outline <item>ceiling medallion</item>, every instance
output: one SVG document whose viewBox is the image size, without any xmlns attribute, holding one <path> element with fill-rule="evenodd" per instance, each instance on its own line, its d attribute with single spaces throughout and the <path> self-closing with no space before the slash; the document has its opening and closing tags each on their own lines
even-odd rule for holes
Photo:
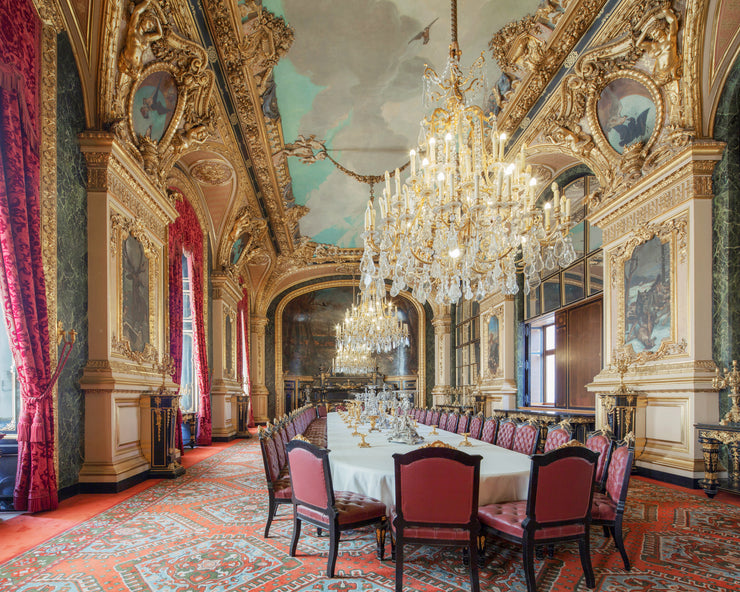
<svg viewBox="0 0 740 592">
<path fill-rule="evenodd" d="M 191 175 L 201 184 L 212 185 L 220 185 L 230 181 L 233 175 L 232 169 L 226 164 L 220 160 L 213 159 L 200 161 L 193 165 L 190 170 Z"/>
</svg>

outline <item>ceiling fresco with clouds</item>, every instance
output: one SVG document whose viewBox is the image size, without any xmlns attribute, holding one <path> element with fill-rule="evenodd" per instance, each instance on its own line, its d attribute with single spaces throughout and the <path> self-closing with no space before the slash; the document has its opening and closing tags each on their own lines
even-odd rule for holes
<svg viewBox="0 0 740 592">
<path fill-rule="evenodd" d="M 408 161 L 408 150 L 417 143 L 420 121 L 424 114 L 422 102 L 422 73 L 427 63 L 439 73 L 445 68 L 450 40 L 450 3 L 444 0 L 324 0 L 308 2 L 304 0 L 263 0 L 264 8 L 283 18 L 296 34 L 290 49 L 273 70 L 277 107 L 279 111 L 295 203 L 311 209 L 300 221 L 300 233 L 315 241 L 345 247 L 362 247 L 360 234 L 370 186 L 351 175 L 378 175 L 401 166 Z M 463 67 L 467 69 L 482 52 L 486 56 L 488 88 L 495 83 L 500 73 L 487 45 L 495 32 L 506 24 L 536 10 L 540 0 L 501 1 L 495 0 L 460 0 L 458 7 L 458 32 Z M 289 150 L 300 137 L 324 144 L 328 158 L 321 158 L 320 144 L 313 142 L 318 149 Z M 351 172 L 342 172 L 332 159 Z"/>
</svg>

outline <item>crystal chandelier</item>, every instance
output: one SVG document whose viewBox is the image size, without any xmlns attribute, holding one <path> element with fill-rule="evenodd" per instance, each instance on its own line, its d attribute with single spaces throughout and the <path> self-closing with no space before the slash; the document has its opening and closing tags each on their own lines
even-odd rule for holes
<svg viewBox="0 0 740 592">
<path fill-rule="evenodd" d="M 361 292 L 357 303 L 347 310 L 344 321 L 336 326 L 336 340 L 338 349 L 361 351 L 366 348 L 370 353 L 383 353 L 388 352 L 400 346 L 409 344 L 408 325 L 399 319 L 397 307 L 378 295 L 374 284 Z"/>
<path fill-rule="evenodd" d="M 508 295 L 518 292 L 516 272 L 523 272 L 525 293 L 539 285 L 541 270 L 569 265 L 576 257 L 569 234 L 570 201 L 559 195 L 557 185 L 553 184 L 553 200 L 541 209 L 535 205 L 535 180 L 531 174 L 531 167 L 525 164 L 525 148 L 508 164 L 504 159 L 507 135 L 498 131 L 495 115 L 486 115 L 470 96 L 485 87 L 482 55 L 476 60 L 467 76 L 462 76 L 457 38 L 457 2 L 452 0 L 452 37 L 446 69 L 441 77 L 427 65 L 424 74 L 425 101 L 432 113 L 422 120 L 419 149 L 410 151 L 410 175 L 402 186 L 398 169 L 394 171 L 395 191 L 391 187 L 390 173 L 385 172 L 385 187 L 379 201 L 380 219 L 377 223 L 373 199 L 369 201 L 365 216 L 364 251 L 360 266 L 363 290 L 372 283 L 381 297 L 385 294 L 385 278 L 392 279 L 391 296 L 410 286 L 414 298 L 423 303 L 431 297 L 440 304 L 456 303 L 460 298 L 480 300 L 499 290 Z"/>
<path fill-rule="evenodd" d="M 354 349 L 348 349 L 338 344 L 337 352 L 333 361 L 333 372 L 353 375 L 360 374 L 371 374 L 375 368 L 375 364 L 370 351 L 366 348 Z"/>
</svg>

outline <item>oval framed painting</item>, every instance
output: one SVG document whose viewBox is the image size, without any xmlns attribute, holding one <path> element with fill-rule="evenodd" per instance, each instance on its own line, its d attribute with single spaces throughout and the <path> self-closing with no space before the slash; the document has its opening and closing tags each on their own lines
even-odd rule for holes
<svg viewBox="0 0 740 592">
<path fill-rule="evenodd" d="M 177 107 L 178 95 L 178 88 L 174 77 L 168 70 L 158 70 L 147 75 L 137 87 L 133 96 L 131 111 L 132 125 L 135 137 L 147 137 L 157 142 L 161 141 L 170 125 Z"/>
<path fill-rule="evenodd" d="M 594 94 L 589 103 L 588 113 L 589 125 L 594 132 L 594 138 L 601 146 L 621 155 L 630 148 L 639 145 L 641 150 L 649 150 L 660 134 L 664 117 L 664 105 L 659 90 L 649 77 L 639 71 L 623 71 L 614 72 L 607 80 L 600 92 Z"/>
</svg>

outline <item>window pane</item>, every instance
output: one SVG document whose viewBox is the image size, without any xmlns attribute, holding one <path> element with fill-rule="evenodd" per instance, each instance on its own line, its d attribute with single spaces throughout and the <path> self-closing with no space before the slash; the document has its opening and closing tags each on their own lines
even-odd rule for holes
<svg viewBox="0 0 740 592">
<path fill-rule="evenodd" d="M 541 312 L 541 306 L 540 289 L 539 287 L 530 291 L 529 295 L 526 299 L 527 305 L 527 318 L 538 316 Z"/>
<path fill-rule="evenodd" d="M 572 227 L 569 233 L 571 237 L 574 249 L 577 257 L 583 257 L 585 245 L 585 226 L 586 222 L 583 221 Z"/>
<path fill-rule="evenodd" d="M 584 198 L 585 194 L 585 178 L 582 177 L 573 182 L 565 187 L 562 193 L 565 197 L 570 199 L 571 203 L 571 223 L 574 224 L 581 222 L 585 217 L 585 202 Z"/>
<path fill-rule="evenodd" d="M 530 335 L 530 354 L 537 354 L 542 353 L 543 337 L 543 332 L 542 328 L 536 327 L 532 327 Z"/>
<path fill-rule="evenodd" d="M 545 391 L 544 404 L 554 404 L 555 398 L 555 355 L 551 354 L 545 357 L 545 370 L 546 374 L 545 379 Z M 553 327 L 553 335 L 554 333 L 554 325 Z"/>
<path fill-rule="evenodd" d="M 588 272 L 589 288 L 589 295 L 597 293 L 603 290 L 603 253 L 599 252 L 588 259 L 588 264 L 587 268 Z"/>
<path fill-rule="evenodd" d="M 584 266 L 583 262 L 574 265 L 563 272 L 564 292 L 564 306 L 583 298 L 585 294 L 585 287 Z"/>
<path fill-rule="evenodd" d="M 601 247 L 603 242 L 603 234 L 602 230 L 598 227 L 594 225 L 589 225 L 589 252 Z"/>
<path fill-rule="evenodd" d="M 559 274 L 548 279 L 543 282 L 543 291 L 544 307 L 543 312 L 549 312 L 560 307 L 560 279 Z"/>
<path fill-rule="evenodd" d="M 530 378 L 529 382 L 530 392 L 530 402 L 533 404 L 542 404 L 542 359 L 541 355 L 537 354 L 530 357 Z"/>
<path fill-rule="evenodd" d="M 548 351 L 554 350 L 556 346 L 556 340 L 555 325 L 551 324 L 544 327 L 545 331 L 545 350 Z"/>
<path fill-rule="evenodd" d="M 17 425 L 21 409 L 20 390 L 16 369 L 9 345 L 8 336 L 4 321 L 0 321 L 0 431 L 8 434 L 17 432 Z"/>
</svg>

